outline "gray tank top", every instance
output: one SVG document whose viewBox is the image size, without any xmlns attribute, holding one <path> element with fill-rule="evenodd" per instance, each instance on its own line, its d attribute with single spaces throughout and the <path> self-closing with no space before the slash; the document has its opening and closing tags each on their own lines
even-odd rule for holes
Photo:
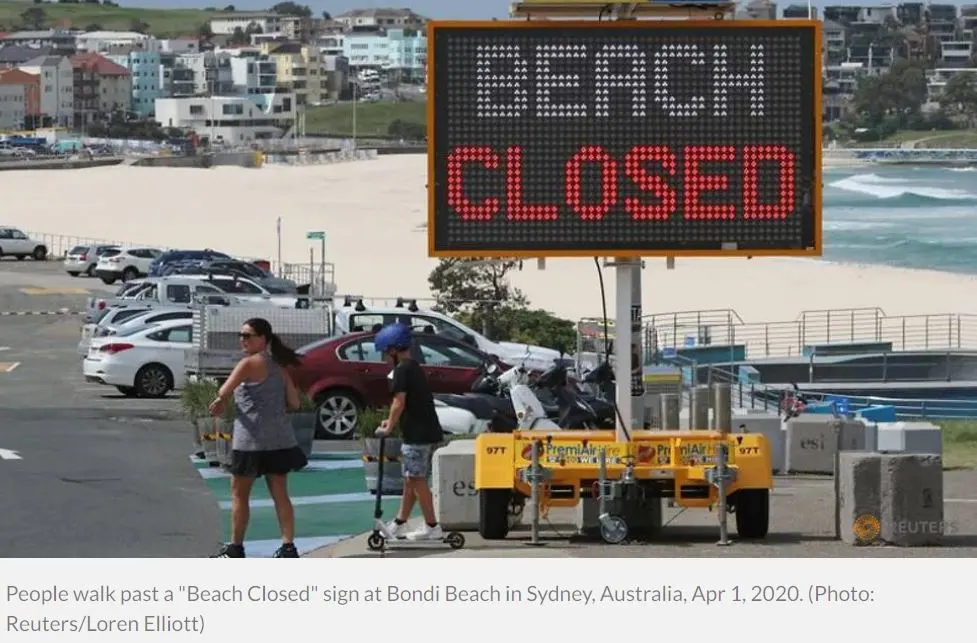
<svg viewBox="0 0 977 643">
<path fill-rule="evenodd" d="M 280 368 L 268 354 L 263 353 L 267 369 L 267 377 L 259 382 L 243 382 L 234 391 L 235 417 L 232 440 L 232 449 L 251 452 L 289 449 L 298 445 L 286 408 L 286 392 L 284 376 Z"/>
</svg>

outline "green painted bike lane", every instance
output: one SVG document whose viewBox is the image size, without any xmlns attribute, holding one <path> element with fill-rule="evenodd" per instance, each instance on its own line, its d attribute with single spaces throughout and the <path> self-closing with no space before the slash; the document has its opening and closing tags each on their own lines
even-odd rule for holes
<svg viewBox="0 0 977 643">
<path fill-rule="evenodd" d="M 296 545 L 302 554 L 372 529 L 375 497 L 367 491 L 362 460 L 358 453 L 313 453 L 308 468 L 289 475 L 289 491 L 294 505 L 296 520 Z M 274 507 L 265 484 L 259 479 L 252 490 L 250 520 L 245 547 L 249 557 L 268 557 L 280 544 L 280 533 Z M 194 460 L 194 465 L 215 497 L 221 512 L 222 537 L 226 542 L 229 537 L 230 513 L 230 476 L 202 461 Z M 392 518 L 400 502 L 398 495 L 383 499 L 384 518 Z"/>
</svg>

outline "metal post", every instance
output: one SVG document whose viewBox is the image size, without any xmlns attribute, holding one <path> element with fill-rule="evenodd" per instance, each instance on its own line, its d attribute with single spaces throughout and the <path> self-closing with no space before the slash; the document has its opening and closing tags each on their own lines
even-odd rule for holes
<svg viewBox="0 0 977 643">
<path fill-rule="evenodd" d="M 840 484 L 840 455 L 843 445 L 842 435 L 843 423 L 843 418 L 833 405 L 832 412 L 834 417 L 832 424 L 835 440 L 835 451 L 833 459 L 833 479 L 834 501 L 834 531 L 835 539 L 842 540 L 841 529 Z"/>
<path fill-rule="evenodd" d="M 722 442 L 717 443 L 717 456 L 716 471 L 717 477 L 719 524 L 720 536 L 717 545 L 722 546 L 728 546 L 731 544 L 728 535 L 727 484 L 726 478 L 728 474 L 727 463 L 728 454 L 725 436 Z"/>
<path fill-rule="evenodd" d="M 731 432 L 732 422 L 732 410 L 731 389 L 730 384 L 720 383 L 715 385 L 714 384 L 713 395 L 714 408 L 713 409 L 714 419 L 713 419 L 715 430 L 724 434 Z"/>
<path fill-rule="evenodd" d="M 353 83 L 353 92 L 352 97 L 353 101 L 352 112 L 352 144 L 354 152 L 357 148 L 357 106 L 358 98 L 357 94 L 358 84 L 358 78 Z"/>
<path fill-rule="evenodd" d="M 607 473 L 606 450 L 602 448 L 599 453 L 599 476 L 597 488 L 599 492 L 598 503 L 598 517 L 602 518 L 608 514 L 607 495 L 605 487 L 607 483 Z"/>
<path fill-rule="evenodd" d="M 690 417 L 690 430 L 708 430 L 710 421 L 710 391 L 707 386 L 697 385 L 692 390 L 693 396 L 689 415 Z"/>
<path fill-rule="evenodd" d="M 311 291 L 314 287 L 315 282 L 314 279 L 315 272 L 314 269 L 314 248 L 310 245 L 309 252 L 309 264 L 310 272 L 309 277 L 310 289 L 310 295 L 314 294 Z"/>
<path fill-rule="evenodd" d="M 543 472 L 540 463 L 540 441 L 534 440 L 531 447 L 531 464 L 529 480 L 531 492 L 530 496 L 531 518 L 531 538 L 528 545 L 535 546 L 540 546 L 544 544 L 540 539 L 540 487 L 543 476 Z"/>
<path fill-rule="evenodd" d="M 681 396 L 677 394 L 664 393 L 659 395 L 660 403 L 660 415 L 661 413 L 660 426 L 661 430 L 670 431 L 675 431 L 680 430 L 680 424 L 679 420 L 680 416 L 681 400 Z"/>
<path fill-rule="evenodd" d="M 319 297 L 325 297 L 326 290 L 325 263 L 325 246 L 326 244 L 325 235 L 324 232 L 321 239 L 320 258 L 320 290 Z"/>
<path fill-rule="evenodd" d="M 619 421 L 623 426 L 617 426 L 615 436 L 617 442 L 627 441 L 633 424 L 632 417 L 632 398 L 630 385 L 632 377 L 630 341 L 623 341 L 625 336 L 623 331 L 631 326 L 631 305 L 634 272 L 630 261 L 626 259 L 617 259 L 614 264 L 616 275 L 616 304 L 615 327 L 619 331 L 615 343 L 615 360 L 616 402 L 620 416 Z"/>
<path fill-rule="evenodd" d="M 283 276 L 282 274 L 283 270 L 282 259 L 282 226 L 281 228 L 282 220 L 279 216 L 276 223 L 277 247 L 277 262 L 279 277 Z"/>
<path fill-rule="evenodd" d="M 644 389 L 643 371 L 644 367 L 644 352 L 642 348 L 641 323 L 642 314 L 641 291 L 642 287 L 641 278 L 641 261 L 637 260 L 632 268 L 632 275 L 630 299 L 631 347 L 633 352 L 629 361 L 632 367 L 631 380 L 631 398 L 630 402 L 631 410 L 631 429 L 643 429 L 645 424 Z"/>
</svg>

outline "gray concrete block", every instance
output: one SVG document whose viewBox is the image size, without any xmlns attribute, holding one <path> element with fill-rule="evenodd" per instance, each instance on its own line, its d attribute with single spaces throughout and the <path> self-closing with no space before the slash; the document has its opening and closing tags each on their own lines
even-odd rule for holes
<svg viewBox="0 0 977 643">
<path fill-rule="evenodd" d="M 878 423 L 878 443 L 877 448 L 880 452 L 891 453 L 924 454 L 942 455 L 942 434 L 940 426 L 927 422 L 895 422 L 893 423 Z"/>
<path fill-rule="evenodd" d="M 644 539 L 652 538 L 658 534 L 662 527 L 663 506 L 661 498 L 651 497 L 629 501 L 621 500 L 608 500 L 607 505 L 608 513 L 624 517 L 628 521 L 629 529 L 629 537 Z M 600 539 L 600 525 L 599 521 L 600 513 L 599 500 L 582 497 L 575 512 L 577 530 L 579 535 L 589 539 Z"/>
<path fill-rule="evenodd" d="M 834 470 L 834 455 L 837 449 L 834 425 L 835 419 L 830 416 L 821 416 L 812 414 L 793 418 L 786 423 L 786 465 L 785 470 L 789 473 L 813 473 L 832 474 Z M 866 451 L 866 426 L 859 420 L 843 419 L 841 430 L 842 451 Z"/>
<path fill-rule="evenodd" d="M 780 418 L 775 414 L 768 415 L 751 414 L 747 415 L 733 415 L 733 433 L 759 433 L 765 435 L 770 450 L 772 470 L 775 474 L 786 471 L 786 434 L 782 427 Z"/>
<path fill-rule="evenodd" d="M 874 544 L 880 533 L 880 519 L 882 507 L 881 494 L 881 474 L 882 456 L 876 453 L 860 452 L 842 452 L 840 456 L 839 471 L 839 506 L 841 526 L 841 535 L 843 542 L 855 545 L 863 545 Z"/>
<path fill-rule="evenodd" d="M 436 515 L 440 524 L 447 530 L 477 530 L 479 520 L 479 505 L 478 494 L 474 484 L 474 456 L 475 440 L 460 439 L 452 441 L 434 453 L 432 465 L 432 491 Z"/>
<path fill-rule="evenodd" d="M 888 544 L 904 546 L 940 545 L 944 532 L 944 511 L 942 459 L 939 455 L 885 454 L 881 456 L 881 540 Z"/>
</svg>

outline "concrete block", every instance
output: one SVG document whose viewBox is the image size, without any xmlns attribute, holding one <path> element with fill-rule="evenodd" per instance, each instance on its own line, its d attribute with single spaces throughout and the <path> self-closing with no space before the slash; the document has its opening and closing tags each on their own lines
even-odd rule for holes
<svg viewBox="0 0 977 643">
<path fill-rule="evenodd" d="M 881 458 L 881 539 L 884 543 L 900 546 L 923 546 L 940 544 L 944 533 L 944 508 L 942 458 L 938 455 L 900 454 L 883 454 Z"/>
<path fill-rule="evenodd" d="M 813 473 L 832 474 L 834 470 L 834 455 L 836 451 L 836 440 L 834 430 L 835 419 L 831 416 L 811 415 L 803 415 L 786 422 L 786 473 Z M 842 419 L 842 451 L 866 451 L 866 425 L 858 420 Z"/>
<path fill-rule="evenodd" d="M 439 523 L 447 530 L 477 530 L 479 519 L 479 499 L 474 483 L 474 464 L 475 440 L 459 439 L 452 441 L 434 453 L 432 467 L 432 491 L 436 513 Z"/>
<path fill-rule="evenodd" d="M 942 455 L 942 433 L 940 427 L 928 422 L 894 422 L 892 423 L 878 423 L 878 440 L 877 449 L 881 452 L 889 453 L 930 454 Z"/>
<path fill-rule="evenodd" d="M 775 474 L 786 471 L 786 435 L 779 417 L 775 414 L 763 416 L 758 414 L 740 415 L 734 415 L 732 424 L 734 433 L 760 433 L 765 436 L 770 450 L 772 470 Z"/>
<path fill-rule="evenodd" d="M 841 519 L 841 535 L 843 542 L 855 545 L 864 545 L 873 544 L 880 535 L 880 518 L 882 509 L 881 490 L 881 474 L 882 456 L 876 453 L 864 452 L 842 452 L 840 457 L 839 482 L 839 508 Z"/>
<path fill-rule="evenodd" d="M 647 540 L 656 537 L 662 528 L 663 502 L 659 497 L 630 500 L 608 500 L 607 509 L 610 514 L 626 517 L 629 527 L 629 537 Z M 601 539 L 599 521 L 600 513 L 599 500 L 588 498 L 582 498 L 576 509 L 576 525 L 579 535 L 589 539 Z"/>
</svg>

